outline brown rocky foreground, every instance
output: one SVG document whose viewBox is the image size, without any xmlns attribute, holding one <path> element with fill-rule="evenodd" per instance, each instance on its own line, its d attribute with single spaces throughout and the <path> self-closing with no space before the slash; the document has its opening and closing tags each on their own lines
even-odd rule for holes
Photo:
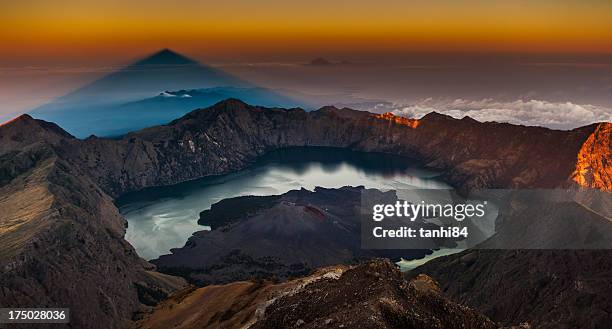
<svg viewBox="0 0 612 329">
<path fill-rule="evenodd" d="M 237 282 L 219 286 L 209 286 L 179 294 L 161 304 L 150 314 L 135 324 L 134 329 L 158 329 L 171 328 L 184 329 L 207 328 L 394 328 L 433 328 L 498 328 L 493 321 L 471 309 L 453 302 L 444 297 L 434 280 L 426 276 L 420 276 L 410 281 L 405 280 L 395 265 L 388 261 L 376 260 L 352 267 L 338 266 L 321 269 L 309 276 L 283 283 L 259 282 Z"/>
</svg>

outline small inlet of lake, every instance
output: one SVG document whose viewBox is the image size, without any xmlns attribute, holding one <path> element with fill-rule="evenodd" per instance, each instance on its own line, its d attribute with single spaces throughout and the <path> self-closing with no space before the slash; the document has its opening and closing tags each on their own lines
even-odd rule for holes
<svg viewBox="0 0 612 329">
<path fill-rule="evenodd" d="M 133 245 L 140 256 L 148 260 L 170 253 L 170 249 L 182 247 L 193 233 L 208 228 L 197 224 L 199 213 L 222 199 L 248 195 L 272 195 L 281 194 L 291 190 L 305 188 L 311 190 L 318 186 L 329 188 L 337 188 L 349 185 L 386 190 L 393 189 L 450 189 L 448 185 L 436 178 L 437 173 L 424 168 L 413 160 L 397 156 L 375 153 L 367 153 L 335 148 L 309 147 L 301 147 L 277 150 L 262 157 L 249 168 L 231 174 L 207 177 L 171 186 L 149 188 L 127 194 L 119 198 L 116 202 L 122 215 L 128 220 L 128 226 L 125 238 Z"/>
</svg>

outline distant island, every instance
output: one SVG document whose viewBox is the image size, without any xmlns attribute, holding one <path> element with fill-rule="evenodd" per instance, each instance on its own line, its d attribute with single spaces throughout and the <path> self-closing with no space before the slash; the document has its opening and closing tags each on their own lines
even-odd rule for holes
<svg viewBox="0 0 612 329">
<path fill-rule="evenodd" d="M 336 62 L 328 60 L 328 59 L 322 57 L 318 57 L 310 61 L 307 65 L 312 66 L 324 66 L 345 65 L 350 65 L 351 63 L 350 61 L 344 60 Z"/>
</svg>

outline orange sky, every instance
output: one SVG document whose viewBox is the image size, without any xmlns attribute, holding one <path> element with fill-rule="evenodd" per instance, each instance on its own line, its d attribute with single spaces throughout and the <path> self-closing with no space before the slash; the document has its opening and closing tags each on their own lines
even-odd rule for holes
<svg viewBox="0 0 612 329">
<path fill-rule="evenodd" d="M 282 1 L 278 0 L 170 1 L 102 1 L 42 1 L 23 0 L 0 3 L 0 59 L 3 63 L 57 61 L 76 58 L 104 62 L 109 59 L 136 57 L 160 48 L 171 48 L 194 54 L 205 54 L 212 58 L 231 60 L 241 58 L 275 56 L 311 56 L 315 54 L 363 54 L 441 51 L 490 52 L 612 53 L 612 1 L 475 1 L 403 1 L 397 0 L 355 1 Z"/>
</svg>

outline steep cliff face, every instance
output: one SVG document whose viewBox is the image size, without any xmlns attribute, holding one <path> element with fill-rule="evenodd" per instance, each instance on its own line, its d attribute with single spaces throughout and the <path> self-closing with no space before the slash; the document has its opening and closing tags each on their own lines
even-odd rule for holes
<svg viewBox="0 0 612 329">
<path fill-rule="evenodd" d="M 493 319 L 507 325 L 515 325 L 526 322 L 535 328 L 605 328 L 612 320 L 612 313 L 605 311 L 612 307 L 612 224 L 610 220 L 612 212 L 612 196 L 609 192 L 576 190 L 560 191 L 529 190 L 525 191 L 510 191 L 495 202 L 499 206 L 495 235 L 477 246 L 478 250 L 467 250 L 461 253 L 435 259 L 411 271 L 409 277 L 424 273 L 436 279 L 445 293 L 454 300 L 477 309 Z"/>
<path fill-rule="evenodd" d="M 376 119 L 377 118 L 385 120 L 413 128 L 417 128 L 420 122 L 418 119 L 413 119 L 401 117 L 397 116 L 390 112 L 387 112 L 382 114 L 376 115 Z"/>
<path fill-rule="evenodd" d="M 612 307 L 611 289 L 612 285 L 612 250 L 468 250 L 459 254 L 448 256 L 433 260 L 411 272 L 410 277 L 424 272 L 438 281 L 443 292 L 457 302 L 473 307 L 493 319 L 509 326 L 527 322 L 532 328 L 607 328 L 612 318 L 609 311 Z"/>
<path fill-rule="evenodd" d="M 45 123 L 23 116 L 6 129 L 0 126 L 0 139 L 9 138 L 0 155 L 0 253 L 0 305 L 4 307 L 67 307 L 71 309 L 71 328 L 120 328 L 131 319 L 133 313 L 141 308 L 141 303 L 151 303 L 167 294 L 184 283 L 182 280 L 148 271 L 154 268 L 139 258 L 132 247 L 124 239 L 124 221 L 110 199 L 87 176 L 58 156 L 57 149 L 68 143 L 73 143 L 72 137 Z"/>
<path fill-rule="evenodd" d="M 572 180 L 582 187 L 591 188 L 607 191 L 612 191 L 612 123 L 603 123 L 595 125 L 594 130 L 583 144 L 578 154 L 575 170 L 572 176 Z"/>
</svg>

